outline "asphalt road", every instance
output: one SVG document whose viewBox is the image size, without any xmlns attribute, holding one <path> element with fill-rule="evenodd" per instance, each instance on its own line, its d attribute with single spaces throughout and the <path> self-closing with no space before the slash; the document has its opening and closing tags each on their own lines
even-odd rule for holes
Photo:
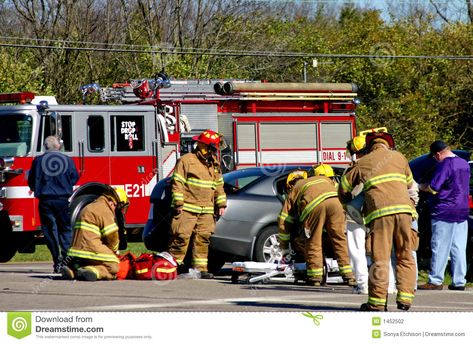
<svg viewBox="0 0 473 344">
<path fill-rule="evenodd" d="M 312 287 L 279 280 L 264 284 L 251 285 L 242 280 L 235 284 L 231 283 L 230 275 L 217 276 L 214 280 L 179 280 L 161 282 L 155 281 L 110 281 L 88 282 L 61 280 L 59 275 L 51 273 L 51 263 L 8 263 L 0 265 L 0 311 L 154 311 L 208 311 L 213 312 L 228 311 L 232 312 L 311 311 L 357 311 L 360 304 L 366 302 L 367 296 L 353 294 L 348 286 L 332 285 L 325 287 Z M 473 288 L 461 292 L 448 290 L 441 291 L 418 291 L 411 311 L 430 312 L 455 311 L 473 311 Z M 391 295 L 389 299 L 389 311 L 396 311 L 395 296 Z"/>
</svg>

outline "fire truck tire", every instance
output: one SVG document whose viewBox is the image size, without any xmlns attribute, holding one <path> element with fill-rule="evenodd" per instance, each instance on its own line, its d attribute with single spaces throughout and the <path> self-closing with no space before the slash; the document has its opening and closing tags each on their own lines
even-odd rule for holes
<svg viewBox="0 0 473 344">
<path fill-rule="evenodd" d="M 257 262 L 273 262 L 280 256 L 281 256 L 277 237 L 278 229 L 277 225 L 271 225 L 261 230 L 259 234 L 255 243 L 254 252 L 254 257 Z"/>
<path fill-rule="evenodd" d="M 1 228 L 0 234 L 0 263 L 4 263 L 9 261 L 13 258 L 17 251 L 18 247 L 18 243 L 12 231 L 10 220 L 8 214 L 4 211 L 0 211 L 0 230 Z"/>
</svg>

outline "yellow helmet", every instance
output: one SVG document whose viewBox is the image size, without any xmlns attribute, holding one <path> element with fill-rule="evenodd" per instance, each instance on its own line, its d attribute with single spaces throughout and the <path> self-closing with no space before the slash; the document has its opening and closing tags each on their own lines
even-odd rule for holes
<svg viewBox="0 0 473 344">
<path fill-rule="evenodd" d="M 320 164 L 318 165 L 314 165 L 313 168 L 313 175 L 315 176 L 319 176 L 334 177 L 335 175 L 333 168 L 329 165 L 325 164 Z"/>
<path fill-rule="evenodd" d="M 352 139 L 351 144 L 351 148 L 354 153 L 358 152 L 364 149 L 366 144 L 366 137 L 364 136 L 356 136 Z"/>
<path fill-rule="evenodd" d="M 295 170 L 288 174 L 286 181 L 286 188 L 288 189 L 292 187 L 298 179 L 306 179 L 308 175 L 306 171 L 304 170 Z"/>
<path fill-rule="evenodd" d="M 118 197 L 119 203 L 122 207 L 127 206 L 129 203 L 128 197 L 125 190 L 123 188 L 119 187 L 114 187 L 114 189 Z"/>
</svg>

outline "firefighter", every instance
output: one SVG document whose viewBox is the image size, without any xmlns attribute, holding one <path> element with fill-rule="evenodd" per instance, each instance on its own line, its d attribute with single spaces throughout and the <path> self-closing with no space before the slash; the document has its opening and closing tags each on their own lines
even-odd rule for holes
<svg viewBox="0 0 473 344">
<path fill-rule="evenodd" d="M 200 271 L 200 277 L 204 279 L 214 278 L 212 274 L 208 272 L 208 250 L 211 236 L 215 229 L 215 214 L 222 216 L 226 207 L 226 197 L 223 187 L 223 179 L 219 162 L 217 158 L 217 153 L 220 143 L 220 134 L 210 130 L 205 130 L 198 136 L 192 137 L 197 144 L 195 149 L 178 160 L 172 179 L 172 205 L 174 214 L 171 226 L 171 236 L 168 251 L 178 263 L 182 264 L 187 252 L 189 244 L 192 241 L 192 257 L 191 264 L 194 269 Z"/>
<path fill-rule="evenodd" d="M 367 251 L 371 256 L 373 263 L 370 268 L 370 277 L 368 281 L 368 302 L 361 305 L 360 311 L 375 311 L 386 310 L 389 276 L 389 268 L 392 246 L 396 254 L 397 298 L 397 309 L 408 310 L 414 298 L 414 290 L 416 279 L 416 269 L 412 253 L 416 245 L 417 234 L 411 229 L 412 218 L 416 214 L 409 196 L 408 189 L 413 185 L 413 177 L 406 158 L 400 153 L 396 151 L 393 137 L 385 132 L 367 133 L 366 140 L 367 154 L 357 161 L 353 165 L 342 178 L 339 188 L 339 195 L 342 202 L 350 201 L 354 187 L 362 183 L 365 196 L 363 211 L 365 222 L 369 230 L 366 246 Z"/>
<path fill-rule="evenodd" d="M 307 285 L 321 285 L 323 278 L 323 271 L 324 265 L 322 249 L 322 235 L 324 227 L 332 244 L 341 274 L 345 282 L 352 286 L 356 284 L 349 261 L 346 237 L 344 232 L 345 218 L 343 209 L 338 199 L 334 181 L 334 170 L 328 165 L 323 164 L 313 167 L 312 172 L 313 176 L 297 183 L 286 201 L 284 208 L 286 214 L 290 216 L 302 226 L 306 240 L 305 245 L 305 255 L 307 266 Z"/>
<path fill-rule="evenodd" d="M 294 218 L 287 213 L 288 211 L 287 207 L 290 202 L 285 201 L 278 218 L 278 236 L 279 246 L 284 255 L 289 252 L 291 255 L 287 260 L 291 260 L 293 255 L 297 255 L 301 257 L 305 257 L 304 250 L 305 252 L 305 238 L 300 235 L 300 229 Z M 290 173 L 289 173 L 286 179 L 286 191 L 285 198 L 287 200 L 297 182 L 301 180 L 307 179 L 307 172 L 304 170 L 296 170 Z M 289 242 L 294 251 L 290 252 L 289 251 Z"/>
<path fill-rule="evenodd" d="M 125 214 L 129 204 L 125 190 L 121 188 L 111 188 L 93 202 L 87 205 L 81 212 L 77 221 L 74 226 L 74 233 L 72 245 L 68 252 L 68 265 L 63 267 L 62 272 L 63 278 L 90 281 L 115 279 L 116 275 L 119 270 L 119 260 L 117 256 L 119 244 L 119 236 L 115 213 L 120 211 Z"/>
<path fill-rule="evenodd" d="M 365 248 L 366 229 L 362 224 L 358 224 L 346 213 L 346 231 L 348 247 L 348 251 L 356 279 L 358 285 L 354 289 L 354 293 L 361 294 L 368 294 L 368 265 Z M 347 142 L 347 150 L 350 155 L 352 162 L 354 162 L 365 154 L 366 140 L 364 135 L 355 136 L 355 137 Z M 362 191 L 362 186 L 361 184 L 351 192 L 354 198 L 356 196 Z"/>
</svg>

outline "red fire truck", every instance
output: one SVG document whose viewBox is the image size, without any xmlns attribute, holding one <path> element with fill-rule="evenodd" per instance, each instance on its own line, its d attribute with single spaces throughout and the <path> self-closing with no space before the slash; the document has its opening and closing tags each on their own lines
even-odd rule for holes
<svg viewBox="0 0 473 344">
<path fill-rule="evenodd" d="M 100 183 L 121 186 L 126 190 L 131 202 L 127 216 L 128 233 L 135 233 L 145 225 L 148 214 L 150 193 L 158 180 L 171 174 L 178 157 L 192 148 L 192 137 L 205 129 L 211 129 L 224 134 L 227 146 L 221 153 L 223 170 L 255 166 L 281 164 L 314 164 L 320 162 L 344 166 L 349 162 L 345 152 L 346 143 L 355 133 L 356 86 L 352 84 L 319 83 L 315 84 L 230 81 L 171 81 L 158 77 L 151 79 L 137 80 L 100 89 L 97 85 L 88 85 L 82 88 L 84 95 L 98 89 L 105 105 L 58 105 L 27 92 L 0 95 L 0 146 L 0 262 L 7 262 L 17 252 L 33 252 L 36 240 L 41 233 L 36 199 L 27 186 L 27 176 L 33 157 L 43 153 L 43 139 L 49 135 L 57 135 L 63 140 L 63 152 L 74 160 L 80 174 L 80 192 L 73 197 L 84 196 Z M 71 206 L 78 203 L 77 199 L 71 199 Z"/>
</svg>

